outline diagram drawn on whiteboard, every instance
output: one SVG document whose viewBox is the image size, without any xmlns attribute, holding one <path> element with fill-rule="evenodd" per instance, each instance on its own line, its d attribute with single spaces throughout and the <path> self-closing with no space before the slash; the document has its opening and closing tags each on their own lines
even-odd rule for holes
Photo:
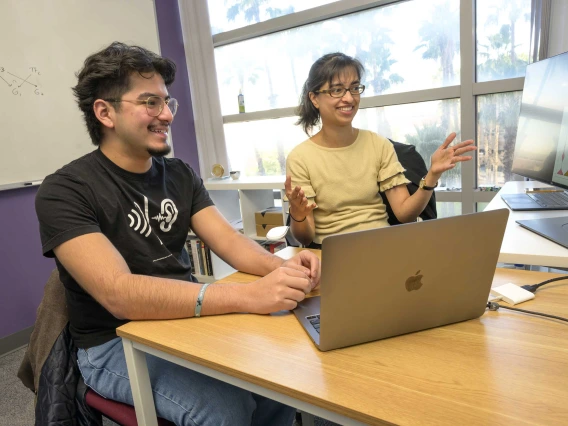
<svg viewBox="0 0 568 426">
<path fill-rule="evenodd" d="M 11 91 L 12 95 L 17 96 L 28 95 L 43 96 L 44 94 L 39 81 L 41 74 L 40 70 L 35 67 L 30 67 L 24 72 L 9 69 L 3 66 L 0 66 L 0 92 L 7 90 Z"/>
</svg>

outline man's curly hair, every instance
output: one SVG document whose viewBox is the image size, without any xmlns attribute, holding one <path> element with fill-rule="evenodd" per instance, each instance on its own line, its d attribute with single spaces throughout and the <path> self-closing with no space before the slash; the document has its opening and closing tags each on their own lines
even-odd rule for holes
<svg viewBox="0 0 568 426">
<path fill-rule="evenodd" d="M 131 46 L 118 42 L 114 42 L 104 49 L 88 57 L 85 61 L 82 69 L 76 74 L 78 82 L 73 91 L 84 117 L 88 131 L 94 145 L 99 146 L 102 140 L 102 125 L 94 114 L 93 108 L 94 102 L 98 99 L 120 99 L 123 94 L 130 90 L 130 77 L 133 73 L 137 73 L 143 77 L 150 78 L 157 72 L 163 79 L 168 88 L 175 80 L 176 66 L 174 62 L 139 46 Z M 120 103 L 116 103 L 116 109 L 120 110 Z"/>
</svg>

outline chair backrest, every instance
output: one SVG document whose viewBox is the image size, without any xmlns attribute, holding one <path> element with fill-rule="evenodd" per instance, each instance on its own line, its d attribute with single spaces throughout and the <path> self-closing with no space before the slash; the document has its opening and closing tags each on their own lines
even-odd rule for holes
<svg viewBox="0 0 568 426">
<path fill-rule="evenodd" d="M 428 170 L 423 158 L 416 150 L 415 146 L 408 144 L 399 143 L 389 139 L 393 145 L 399 161 L 405 169 L 404 175 L 410 182 L 407 186 L 410 195 L 414 194 L 419 188 L 420 179 L 427 174 Z M 419 216 L 423 220 L 437 219 L 435 192 L 433 191 L 430 199 L 425 208 Z M 396 217 L 386 197 L 383 197 L 383 201 L 386 205 L 388 217 L 388 221 L 390 225 L 402 224 Z"/>
</svg>

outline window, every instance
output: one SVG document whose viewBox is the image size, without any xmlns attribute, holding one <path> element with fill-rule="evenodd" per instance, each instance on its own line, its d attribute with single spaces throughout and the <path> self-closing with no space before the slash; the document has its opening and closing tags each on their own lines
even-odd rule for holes
<svg viewBox="0 0 568 426">
<path fill-rule="evenodd" d="M 428 168 L 430 164 L 430 157 L 452 131 L 460 129 L 460 111 L 459 100 L 446 100 L 444 101 L 434 101 L 365 109 L 360 110 L 355 117 L 354 126 L 370 130 L 389 138 L 395 141 L 415 145 L 417 150 L 423 157 Z M 439 187 L 454 188 L 461 188 L 461 167 L 459 166 L 445 173 L 439 183 Z M 459 133 L 456 139 L 459 140 Z"/>
<path fill-rule="evenodd" d="M 429 156 L 452 130 L 458 133 L 458 140 L 475 139 L 479 149 L 471 163 L 457 167 L 443 177 L 439 187 L 458 191 L 437 191 L 437 197 L 441 207 L 456 214 L 474 212 L 476 204 L 490 201 L 491 191 L 475 191 L 479 186 L 494 187 L 515 178 L 510 172 L 525 66 L 535 58 L 535 34 L 546 34 L 548 29 L 532 22 L 531 4 L 541 4 L 530 0 L 360 0 L 356 2 L 323 0 L 191 0 L 209 5 L 217 93 L 207 92 L 210 97 L 218 96 L 223 122 L 226 149 L 233 169 L 240 169 L 245 176 L 283 175 L 287 153 L 307 137 L 295 123 L 295 111 L 303 84 L 314 61 L 325 53 L 340 51 L 359 58 L 367 71 L 362 81 L 367 87 L 353 125 L 371 130 L 397 141 L 415 144 L 429 167 Z M 239 114 L 238 102 L 239 90 L 244 94 L 245 114 Z"/>
<path fill-rule="evenodd" d="M 478 185 L 495 185 L 502 186 L 505 182 L 514 180 L 514 176 L 511 171 L 517 130 L 517 122 L 520 111 L 522 91 L 496 94 L 477 97 L 477 108 L 478 178 Z"/>
<path fill-rule="evenodd" d="M 243 27 L 252 24 L 287 15 L 333 2 L 338 0 L 227 0 L 207 0 L 210 15 L 211 33 L 215 34 Z"/>
<path fill-rule="evenodd" d="M 438 218 L 443 218 L 448 217 L 457 216 L 462 214 L 462 207 L 461 203 L 455 202 L 436 202 L 436 209 Z"/>
<path fill-rule="evenodd" d="M 529 62 L 530 40 L 531 0 L 476 0 L 477 14 L 477 81 L 485 81 L 503 79 L 524 76 L 526 66 Z"/>
<path fill-rule="evenodd" d="M 460 68 L 459 43 L 459 0 L 436 0 L 431 2 L 415 1 L 398 3 L 303 26 L 215 48 L 215 59 L 222 113 L 226 115 L 238 113 L 237 97 L 241 88 L 245 97 L 245 110 L 249 112 L 296 106 L 311 65 L 324 54 L 339 51 L 358 58 L 364 65 L 366 73 L 363 81 L 367 88 L 362 97 L 440 87 L 458 84 Z M 438 17 L 443 10 L 448 13 L 443 26 L 439 25 Z M 419 31 L 408 31 L 414 27 Z"/>
<path fill-rule="evenodd" d="M 247 176 L 280 175 L 285 175 L 285 160 L 292 148 L 306 139 L 306 135 L 300 127 L 293 125 L 298 117 L 287 117 L 283 118 L 224 124 L 226 145 L 232 168 Z"/>
<path fill-rule="evenodd" d="M 427 164 L 430 165 L 430 157 L 452 130 L 460 128 L 459 100 L 445 100 L 374 108 L 360 109 L 354 120 L 354 126 L 370 130 L 396 141 L 415 145 Z M 285 159 L 292 148 L 308 138 L 300 127 L 294 125 L 297 116 L 284 118 L 225 124 L 224 128 L 227 147 L 233 168 L 243 171 L 246 176 L 265 175 L 283 175 L 285 171 Z M 461 187 L 461 170 L 459 166 L 444 174 L 439 186 L 454 189 Z"/>
</svg>

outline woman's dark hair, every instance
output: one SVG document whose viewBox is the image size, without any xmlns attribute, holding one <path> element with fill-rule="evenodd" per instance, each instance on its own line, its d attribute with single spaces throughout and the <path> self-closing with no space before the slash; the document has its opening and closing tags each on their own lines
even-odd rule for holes
<svg viewBox="0 0 568 426">
<path fill-rule="evenodd" d="M 102 140 L 102 125 L 96 117 L 93 110 L 94 102 L 98 99 L 118 99 L 130 89 L 130 75 L 136 73 L 145 78 L 151 78 L 156 72 L 161 75 L 168 88 L 175 80 L 176 66 L 174 62 L 139 46 L 131 46 L 118 42 L 114 42 L 104 49 L 90 56 L 85 60 L 83 68 L 77 73 L 78 83 L 73 89 L 79 107 L 83 113 L 88 131 L 94 145 L 99 146 Z M 117 111 L 121 107 L 120 103 L 115 103 Z"/>
<path fill-rule="evenodd" d="M 364 68 L 360 61 L 342 53 L 337 52 L 324 55 L 315 62 L 310 69 L 308 77 L 303 86 L 300 103 L 295 113 L 300 117 L 295 125 L 301 125 L 305 133 L 309 136 L 312 128 L 318 124 L 320 120 L 320 115 L 319 111 L 313 104 L 309 97 L 309 93 L 318 90 L 327 83 L 332 84 L 333 78 L 350 68 L 354 69 L 357 73 L 359 80 L 361 80 L 364 73 Z"/>
</svg>

